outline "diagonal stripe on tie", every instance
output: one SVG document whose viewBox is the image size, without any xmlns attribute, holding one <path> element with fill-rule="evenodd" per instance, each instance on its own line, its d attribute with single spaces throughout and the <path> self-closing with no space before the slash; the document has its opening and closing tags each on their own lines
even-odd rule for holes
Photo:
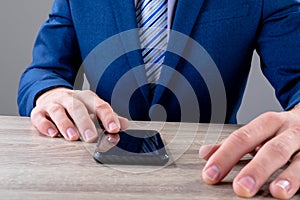
<svg viewBox="0 0 300 200">
<path fill-rule="evenodd" d="M 145 65 L 146 75 L 149 83 L 155 84 L 160 76 L 161 68 L 164 61 L 168 40 L 167 21 L 167 0 L 139 0 L 136 9 L 136 13 L 138 25 L 140 29 L 139 33 L 143 57 Z"/>
</svg>

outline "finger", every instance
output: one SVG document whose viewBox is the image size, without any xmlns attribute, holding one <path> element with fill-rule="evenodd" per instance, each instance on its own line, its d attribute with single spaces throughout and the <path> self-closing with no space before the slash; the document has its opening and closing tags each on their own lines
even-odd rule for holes
<svg viewBox="0 0 300 200">
<path fill-rule="evenodd" d="M 120 116 L 118 116 L 118 119 L 120 123 L 121 130 L 125 130 L 128 129 L 129 125 L 129 123 L 128 119 Z"/>
<path fill-rule="evenodd" d="M 31 114 L 31 118 L 32 124 L 36 127 L 39 132 L 45 135 L 50 137 L 54 137 L 58 136 L 59 133 L 56 127 L 51 121 L 47 119 L 46 112 L 39 109 L 40 108 L 35 107 L 32 111 Z"/>
<path fill-rule="evenodd" d="M 220 147 L 224 142 L 227 139 L 223 139 L 222 141 L 217 144 L 205 145 L 200 147 L 199 152 L 199 157 L 205 160 L 208 160 Z"/>
<path fill-rule="evenodd" d="M 98 133 L 96 129 L 95 125 L 89 114 L 87 109 L 83 103 L 79 100 L 75 98 L 71 97 L 67 97 L 62 101 L 60 102 L 65 109 L 66 109 L 68 113 L 71 117 L 84 141 L 88 142 L 92 142 L 96 141 L 98 137 Z"/>
<path fill-rule="evenodd" d="M 99 143 L 98 150 L 101 152 L 105 152 L 117 145 L 120 139 L 120 138 L 119 134 L 103 134 L 103 135 L 100 140 Z"/>
<path fill-rule="evenodd" d="M 209 184 L 215 184 L 222 180 L 239 160 L 246 154 L 252 151 L 265 140 L 272 137 L 277 131 L 280 127 L 282 123 L 281 118 L 275 113 L 266 113 L 255 119 L 247 125 L 233 132 L 219 148 L 209 159 L 206 165 L 203 170 L 202 176 L 204 181 Z"/>
<path fill-rule="evenodd" d="M 64 137 L 66 139 L 70 141 L 75 141 L 79 139 L 79 133 L 73 122 L 71 121 L 65 111 L 64 107 L 61 106 L 63 105 L 57 104 L 50 104 L 47 108 L 47 112 L 52 121 L 56 124 L 57 127 L 60 132 Z"/>
<path fill-rule="evenodd" d="M 96 114 L 89 114 L 90 117 L 93 122 L 96 123 L 98 119 L 97 118 L 95 115 Z"/>
<path fill-rule="evenodd" d="M 246 197 L 250 197 L 254 196 L 257 192 L 274 172 L 286 164 L 295 151 L 297 151 L 300 147 L 298 143 L 294 141 L 300 141 L 300 136 L 296 132 L 287 130 L 283 132 L 279 135 L 275 137 L 260 148 L 255 157 L 244 167 L 235 179 L 233 183 L 233 187 L 236 194 L 240 196 Z"/>
<path fill-rule="evenodd" d="M 205 160 L 207 160 L 218 150 L 221 145 L 222 144 L 211 144 L 213 145 L 209 145 L 201 146 L 199 150 L 199 157 Z"/>
<path fill-rule="evenodd" d="M 96 113 L 99 118 L 101 121 L 105 129 L 106 130 L 111 133 L 117 133 L 120 131 L 121 127 L 120 122 L 117 116 L 113 111 L 108 103 L 104 102 L 102 102 L 100 106 L 100 104 L 97 106 Z"/>
<path fill-rule="evenodd" d="M 290 165 L 270 184 L 270 191 L 273 196 L 274 197 L 280 199 L 289 199 L 299 190 L 300 184 L 300 177 L 299 173 L 294 173 L 300 171 L 300 153 L 296 154 L 291 161 Z"/>
<path fill-rule="evenodd" d="M 107 131 L 111 133 L 115 133 L 119 132 L 121 127 L 119 119 L 109 104 L 101 99 L 94 93 L 90 91 L 78 91 L 80 92 L 76 92 L 76 98 L 80 99 L 85 105 L 89 111 L 96 114 L 97 116 L 101 121 L 104 127 Z"/>
<path fill-rule="evenodd" d="M 250 155 L 254 157 L 263 145 L 262 143 L 261 145 L 260 145 L 256 147 L 255 148 L 253 151 L 249 152 Z"/>
</svg>

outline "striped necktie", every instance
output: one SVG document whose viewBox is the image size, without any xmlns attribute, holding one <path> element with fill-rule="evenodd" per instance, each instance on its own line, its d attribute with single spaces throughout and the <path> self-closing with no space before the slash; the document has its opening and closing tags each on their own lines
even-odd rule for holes
<svg viewBox="0 0 300 200">
<path fill-rule="evenodd" d="M 138 25 L 140 29 L 139 32 L 140 41 L 142 50 L 142 54 L 145 65 L 146 73 L 147 78 L 149 83 L 154 85 L 160 77 L 161 68 L 164 61 L 168 40 L 167 19 L 167 0 L 139 0 L 136 7 L 136 13 Z"/>
</svg>

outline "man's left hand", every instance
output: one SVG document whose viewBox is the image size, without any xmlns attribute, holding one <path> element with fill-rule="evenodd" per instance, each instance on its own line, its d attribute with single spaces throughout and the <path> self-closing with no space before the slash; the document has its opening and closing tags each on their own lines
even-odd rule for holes
<svg viewBox="0 0 300 200">
<path fill-rule="evenodd" d="M 241 128 L 235 131 L 220 144 L 206 146 L 200 147 L 199 153 L 201 158 L 208 160 L 203 170 L 202 177 L 204 181 L 209 184 L 215 184 L 221 181 L 244 155 L 255 152 L 255 156 L 239 173 L 235 178 L 233 182 L 233 189 L 238 196 L 245 197 L 253 197 L 267 181 L 273 173 L 288 163 L 289 163 L 286 169 L 276 177 L 274 181 L 270 184 L 269 189 L 273 197 L 283 199 L 291 198 L 298 191 L 300 184 L 300 130 L 300 107 L 296 106 L 293 110 L 279 113 L 271 112 L 263 114 Z"/>
</svg>

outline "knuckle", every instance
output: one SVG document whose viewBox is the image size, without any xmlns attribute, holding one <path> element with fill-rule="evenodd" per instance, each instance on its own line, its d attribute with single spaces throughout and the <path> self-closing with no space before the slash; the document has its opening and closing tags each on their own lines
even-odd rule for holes
<svg viewBox="0 0 300 200">
<path fill-rule="evenodd" d="M 45 116 L 45 111 L 39 108 L 35 107 L 31 112 L 30 114 L 30 118 L 32 122 L 34 125 L 38 125 L 40 123 L 41 119 L 43 119 Z"/>
<path fill-rule="evenodd" d="M 294 126 L 292 127 L 294 128 L 287 129 L 285 132 L 285 137 L 286 141 L 288 141 L 290 143 L 294 144 L 293 140 L 294 141 L 299 141 L 300 137 L 300 126 L 298 125 Z"/>
<path fill-rule="evenodd" d="M 72 113 L 73 109 L 74 111 L 75 105 L 74 107 L 74 102 L 68 102 L 65 106 L 67 107 L 65 109 L 69 112 L 67 113 Z"/>
<path fill-rule="evenodd" d="M 66 98 L 71 97 L 72 97 L 74 92 L 73 91 L 73 90 L 68 89 L 65 89 L 61 90 L 56 90 L 58 91 L 54 90 L 52 93 L 51 92 L 47 98 L 48 99 L 54 99 L 56 101 L 60 101 Z"/>
<path fill-rule="evenodd" d="M 59 103 L 66 101 L 70 101 L 75 98 L 74 92 L 71 89 L 70 91 L 66 91 L 58 92 L 58 93 L 54 95 L 54 101 L 52 102 Z"/>
<path fill-rule="evenodd" d="M 275 123 L 282 124 L 284 120 L 281 114 L 282 113 L 275 112 L 269 111 L 271 112 L 267 112 L 261 115 L 261 117 L 262 117 L 267 121 L 271 121 Z"/>
<path fill-rule="evenodd" d="M 53 114 L 61 112 L 63 109 L 63 107 L 61 105 L 57 104 L 51 104 L 50 106 L 49 104 L 48 113 Z"/>
<path fill-rule="evenodd" d="M 83 92 L 81 93 L 91 96 L 96 96 L 95 93 L 90 90 L 84 90 L 80 92 Z"/>
<path fill-rule="evenodd" d="M 108 112 L 112 111 L 111 107 L 110 106 L 107 102 L 103 102 L 98 104 L 95 106 L 96 111 L 110 111 Z"/>
<path fill-rule="evenodd" d="M 296 124 L 294 124 L 292 128 L 289 132 L 291 132 L 288 134 L 292 137 L 299 138 L 300 132 L 300 124 L 298 123 Z"/>
<path fill-rule="evenodd" d="M 36 115 L 31 115 L 30 120 L 31 118 L 31 122 L 34 126 L 35 127 L 39 127 L 41 123 L 40 124 L 41 118 Z"/>
<path fill-rule="evenodd" d="M 59 92 L 59 94 L 64 95 L 73 95 L 74 91 L 74 90 L 64 88 L 63 90 Z"/>
<path fill-rule="evenodd" d="M 244 127 L 240 128 L 239 130 L 235 131 L 231 134 L 231 140 L 235 143 L 239 145 L 241 145 L 249 143 L 251 140 L 251 135 L 250 131 L 246 128 L 242 128 Z"/>
<path fill-rule="evenodd" d="M 290 157 L 292 155 L 290 155 L 291 153 L 289 149 L 290 149 L 288 145 L 283 141 L 279 140 L 280 141 L 273 141 L 266 144 L 266 145 L 270 152 L 276 153 L 274 154 L 280 158 L 280 159 L 285 160 L 287 161 Z"/>
<path fill-rule="evenodd" d="M 75 114 L 82 114 L 82 111 L 85 110 L 85 106 L 82 102 L 78 100 L 75 100 L 71 102 L 66 105 L 66 109 L 68 113 L 74 117 Z"/>
<path fill-rule="evenodd" d="M 31 119 L 35 119 L 40 112 L 41 112 L 39 108 L 35 107 L 36 108 L 33 108 L 30 114 Z"/>
<path fill-rule="evenodd" d="M 80 99 L 81 96 L 85 96 L 86 94 L 86 92 L 81 90 L 73 90 L 73 91 L 72 95 L 68 95 L 71 96 L 69 97 L 76 98 Z"/>
<path fill-rule="evenodd" d="M 80 91 L 78 94 L 82 97 L 85 97 L 94 99 L 94 98 L 98 97 L 93 91 L 89 90 L 82 90 L 84 91 Z"/>
<path fill-rule="evenodd" d="M 80 101 L 72 96 L 70 98 L 70 95 L 67 99 L 66 97 L 64 104 L 67 110 L 72 110 L 77 107 Z"/>
<path fill-rule="evenodd" d="M 67 106 L 67 110 L 74 110 L 80 108 L 82 105 L 83 104 L 79 101 L 75 99 L 74 99 L 68 103 Z"/>
</svg>

